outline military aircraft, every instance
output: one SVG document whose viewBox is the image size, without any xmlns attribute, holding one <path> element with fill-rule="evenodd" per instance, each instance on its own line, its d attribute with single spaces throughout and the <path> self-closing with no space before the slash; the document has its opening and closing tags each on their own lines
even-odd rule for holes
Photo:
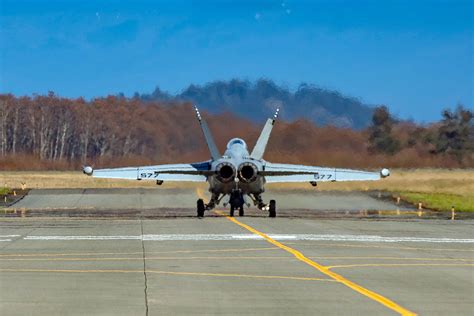
<svg viewBox="0 0 474 316">
<path fill-rule="evenodd" d="M 279 113 L 278 108 L 273 116 L 267 120 L 253 150 L 249 153 L 247 145 L 243 139 L 233 138 L 228 142 L 225 152 L 221 156 L 206 122 L 201 115 L 197 107 L 195 107 L 196 115 L 199 122 L 210 153 L 211 159 L 206 161 L 187 164 L 169 164 L 149 166 L 103 169 L 94 170 L 91 166 L 84 166 L 83 173 L 96 178 L 130 179 L 137 180 L 154 180 L 159 186 L 165 181 L 183 181 L 208 182 L 211 198 L 207 204 L 201 199 L 197 199 L 197 217 L 203 217 L 206 210 L 210 210 L 218 205 L 226 195 L 228 199 L 224 206 L 230 205 L 230 216 L 234 216 L 234 211 L 239 210 L 239 216 L 244 216 L 244 206 L 250 207 L 250 203 L 246 203 L 246 197 L 250 198 L 254 205 L 262 211 L 267 211 L 270 217 L 276 217 L 276 200 L 270 200 L 268 204 L 264 203 L 262 196 L 266 183 L 306 182 L 314 186 L 319 182 L 335 181 L 361 181 L 376 180 L 390 176 L 390 171 L 384 168 L 379 172 L 370 172 L 359 170 L 342 169 L 266 162 L 263 157 L 271 132 Z"/>
</svg>

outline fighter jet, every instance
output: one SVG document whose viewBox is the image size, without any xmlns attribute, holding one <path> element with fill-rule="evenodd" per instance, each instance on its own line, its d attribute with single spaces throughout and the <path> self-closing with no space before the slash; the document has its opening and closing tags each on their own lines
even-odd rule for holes
<svg viewBox="0 0 474 316">
<path fill-rule="evenodd" d="M 224 207 L 230 205 L 230 216 L 234 216 L 234 212 L 238 210 L 240 216 L 244 216 L 244 207 L 250 207 L 249 198 L 257 208 L 268 213 L 269 217 L 276 217 L 276 200 L 270 200 L 268 204 L 264 202 L 262 195 L 265 191 L 265 183 L 274 183 L 305 182 L 314 186 L 319 182 L 360 181 L 376 180 L 390 176 L 390 171 L 384 168 L 379 172 L 369 172 L 365 171 L 290 164 L 272 163 L 264 160 L 263 158 L 270 135 L 279 113 L 278 108 L 273 116 L 267 120 L 259 137 L 250 154 L 245 140 L 238 138 L 234 138 L 229 141 L 223 156 L 219 151 L 209 128 L 196 106 L 195 111 L 211 156 L 207 161 L 185 164 L 171 164 L 94 170 L 91 166 L 85 166 L 82 171 L 88 175 L 97 178 L 130 179 L 137 180 L 153 180 L 159 185 L 166 181 L 182 181 L 205 182 L 209 184 L 210 199 L 207 204 L 201 199 L 197 199 L 197 217 L 203 217 L 205 212 L 214 208 L 224 199 Z"/>
</svg>

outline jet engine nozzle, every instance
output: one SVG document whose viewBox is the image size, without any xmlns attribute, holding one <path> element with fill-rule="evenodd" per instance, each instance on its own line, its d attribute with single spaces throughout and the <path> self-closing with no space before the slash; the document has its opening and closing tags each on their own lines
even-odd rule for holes
<svg viewBox="0 0 474 316">
<path fill-rule="evenodd" d="M 258 171 L 257 166 L 254 164 L 249 162 L 245 162 L 240 165 L 239 168 L 238 176 L 241 181 L 248 183 L 250 183 L 256 180 Z"/>
<path fill-rule="evenodd" d="M 217 165 L 216 169 L 217 179 L 222 182 L 225 183 L 232 181 L 235 177 L 236 173 L 235 167 L 230 163 L 226 162 L 224 162 Z"/>
</svg>

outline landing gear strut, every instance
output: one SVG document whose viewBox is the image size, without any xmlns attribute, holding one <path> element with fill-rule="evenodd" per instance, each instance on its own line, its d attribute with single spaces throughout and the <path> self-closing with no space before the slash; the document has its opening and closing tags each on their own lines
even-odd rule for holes
<svg viewBox="0 0 474 316">
<path fill-rule="evenodd" d="M 215 208 L 215 206 L 219 204 L 221 199 L 222 199 L 223 195 L 221 197 L 221 195 L 217 193 L 213 193 L 209 202 L 207 205 L 205 205 L 206 210 L 210 210 L 214 208 Z"/>
<path fill-rule="evenodd" d="M 273 217 L 272 218 L 276 217 L 276 201 L 274 200 L 270 200 L 269 204 L 265 204 L 260 194 L 252 194 L 254 195 L 249 195 L 252 199 L 254 203 L 260 210 L 269 212 L 269 217 Z"/>
</svg>

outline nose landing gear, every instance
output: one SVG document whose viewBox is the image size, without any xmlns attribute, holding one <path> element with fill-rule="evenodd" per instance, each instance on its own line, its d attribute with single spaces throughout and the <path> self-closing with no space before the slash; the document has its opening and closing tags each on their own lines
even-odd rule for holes
<svg viewBox="0 0 474 316">
<path fill-rule="evenodd" d="M 233 217 L 234 215 L 234 211 L 237 209 L 239 209 L 239 216 L 242 217 L 244 216 L 244 209 L 243 205 L 239 207 L 236 207 L 231 204 L 230 209 L 230 217 Z"/>
<path fill-rule="evenodd" d="M 234 215 L 234 211 L 239 208 L 239 216 L 244 216 L 244 207 L 245 201 L 242 192 L 239 190 L 235 190 L 231 193 L 229 201 L 230 207 L 230 216 L 233 217 Z"/>
</svg>

